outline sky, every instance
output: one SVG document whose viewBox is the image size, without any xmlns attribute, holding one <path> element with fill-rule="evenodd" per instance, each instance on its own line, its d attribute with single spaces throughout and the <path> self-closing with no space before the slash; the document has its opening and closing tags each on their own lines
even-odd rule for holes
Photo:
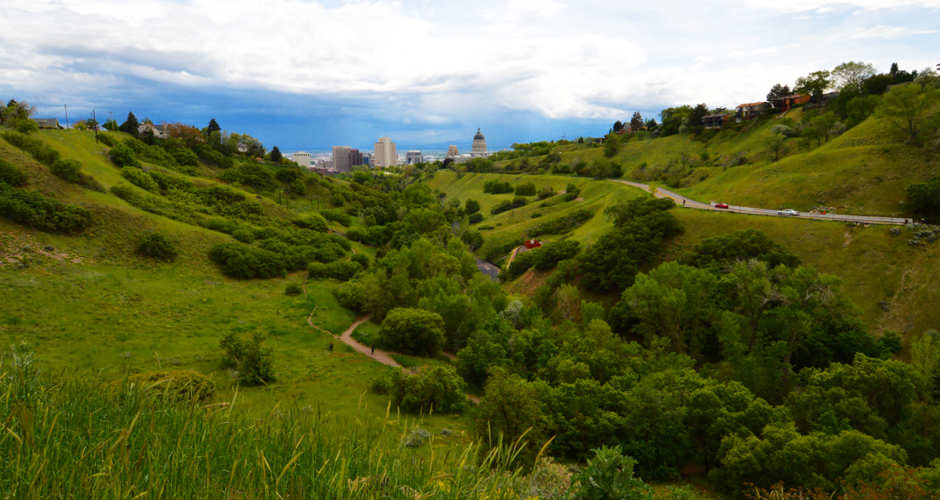
<svg viewBox="0 0 940 500">
<path fill-rule="evenodd" d="M 870 63 L 885 72 L 893 61 L 910 71 L 940 64 L 940 0 L 824 0 L 614 1 L 513 0 L 493 1 L 130 0 L 0 0 L 0 99 L 23 99 L 37 107 L 37 116 L 65 118 L 65 104 L 71 120 L 88 118 L 94 108 L 100 122 L 110 117 L 122 122 L 129 111 L 155 122 L 180 122 L 202 127 L 214 117 L 225 130 L 249 134 L 284 151 L 323 151 L 336 144 L 371 149 L 378 136 L 390 136 L 401 149 L 458 147 L 467 151 L 478 127 L 493 150 L 515 143 L 605 134 L 615 119 L 626 120 L 637 110 L 648 119 L 665 107 L 703 102 L 715 107 L 762 100 L 773 83 L 793 84 L 797 77 L 850 60 Z"/>
</svg>

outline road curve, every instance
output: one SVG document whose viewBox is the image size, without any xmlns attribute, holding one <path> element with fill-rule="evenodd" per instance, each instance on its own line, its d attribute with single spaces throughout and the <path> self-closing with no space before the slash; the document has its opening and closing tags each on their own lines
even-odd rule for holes
<svg viewBox="0 0 940 500">
<path fill-rule="evenodd" d="M 801 212 L 797 215 L 779 215 L 776 210 L 731 205 L 726 209 L 716 208 L 710 204 L 699 202 L 662 188 L 656 186 L 654 196 L 658 198 L 670 198 L 680 206 L 691 208 L 721 212 L 731 212 L 744 214 L 794 218 L 862 223 L 869 224 L 885 224 L 902 225 L 906 223 L 908 219 L 900 218 L 875 216 L 809 213 Z M 610 180 L 651 192 L 651 185 L 619 179 Z"/>
</svg>

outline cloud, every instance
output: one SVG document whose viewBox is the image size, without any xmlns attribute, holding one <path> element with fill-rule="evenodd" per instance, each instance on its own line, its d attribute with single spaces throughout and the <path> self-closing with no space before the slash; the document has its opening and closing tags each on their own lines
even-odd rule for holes
<svg viewBox="0 0 940 500">
<path fill-rule="evenodd" d="M 924 25 L 940 0 L 795 0 L 788 2 L 725 0 L 707 4 L 668 0 L 652 3 L 538 0 L 455 2 L 358 0 L 324 3 L 306 0 L 139 0 L 15 0 L 0 11 L 0 25 L 17 27 L 0 31 L 0 90 L 48 95 L 47 102 L 87 100 L 91 97 L 142 99 L 166 86 L 192 89 L 195 94 L 221 88 L 311 97 L 335 103 L 332 111 L 341 115 L 354 108 L 356 113 L 383 119 L 425 124 L 430 128 L 502 113 L 534 113 L 548 119 L 604 120 L 673 104 L 702 102 L 728 106 L 760 98 L 774 82 L 788 82 L 815 69 L 831 67 L 846 59 L 865 59 L 865 50 L 879 54 L 869 40 L 891 40 L 908 45 L 904 53 L 916 61 L 928 60 L 936 29 Z M 888 8 L 899 9 L 890 20 L 883 19 Z M 860 9 L 858 15 L 845 16 L 845 8 Z M 794 17 L 809 10 L 812 14 L 798 21 Z"/>
</svg>

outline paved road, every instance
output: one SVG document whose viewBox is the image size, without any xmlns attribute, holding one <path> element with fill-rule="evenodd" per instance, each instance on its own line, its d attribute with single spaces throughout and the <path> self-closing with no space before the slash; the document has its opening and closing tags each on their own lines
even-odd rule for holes
<svg viewBox="0 0 940 500">
<path fill-rule="evenodd" d="M 902 225 L 906 223 L 907 219 L 903 218 L 872 216 L 835 214 L 829 213 L 825 214 L 801 212 L 795 216 L 777 214 L 777 210 L 730 205 L 728 209 L 720 209 L 708 204 L 693 200 L 668 190 L 657 187 L 654 194 L 658 198 L 669 198 L 673 200 L 681 207 L 685 201 L 684 207 L 722 212 L 732 212 L 744 214 L 822 220 L 852 222 L 871 224 L 885 224 Z M 617 179 L 611 180 L 650 192 L 651 186 L 641 183 Z"/>
</svg>

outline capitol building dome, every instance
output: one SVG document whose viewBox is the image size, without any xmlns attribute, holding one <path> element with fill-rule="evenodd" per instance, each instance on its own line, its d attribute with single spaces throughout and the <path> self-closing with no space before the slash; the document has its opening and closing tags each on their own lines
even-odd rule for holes
<svg viewBox="0 0 940 500">
<path fill-rule="evenodd" d="M 480 129 L 479 128 L 474 136 L 472 144 L 471 155 L 473 157 L 483 157 L 487 156 L 487 150 L 485 138 Z"/>
</svg>

